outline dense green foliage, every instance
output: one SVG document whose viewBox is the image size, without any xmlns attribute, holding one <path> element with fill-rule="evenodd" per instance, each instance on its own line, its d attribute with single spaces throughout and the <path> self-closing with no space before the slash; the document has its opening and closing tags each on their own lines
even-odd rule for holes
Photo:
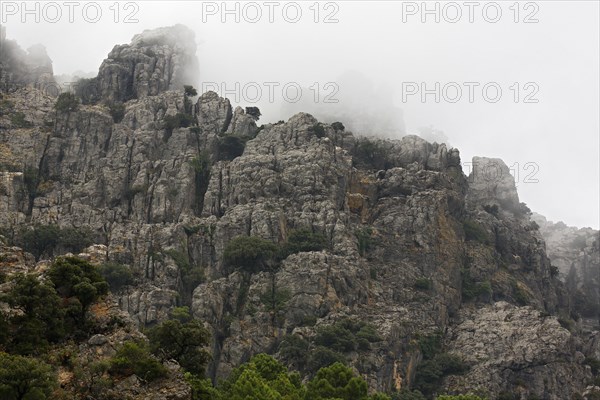
<svg viewBox="0 0 600 400">
<path fill-rule="evenodd" d="M 238 236 L 227 243 L 223 254 L 225 263 L 231 267 L 238 268 L 251 273 L 258 272 L 273 265 L 275 256 L 278 249 L 275 244 L 267 240 L 252 236 Z"/>
<path fill-rule="evenodd" d="M 179 128 L 190 127 L 194 123 L 194 119 L 192 115 L 185 113 L 178 113 L 174 115 L 168 115 L 164 116 L 163 121 L 163 128 L 167 134 L 167 138 L 170 137 L 174 129 Z"/>
<path fill-rule="evenodd" d="M 5 325 L 4 335 L 0 335 L 0 339 L 11 352 L 24 355 L 41 354 L 46 350 L 49 344 L 58 343 L 67 338 L 85 335 L 88 330 L 86 313 L 89 306 L 108 291 L 108 285 L 95 267 L 85 261 L 73 257 L 56 259 L 46 274 L 48 280 L 41 280 L 34 274 L 21 274 L 13 277 L 13 286 L 2 299 L 12 308 L 21 312 L 2 316 L 0 325 Z"/>
<path fill-rule="evenodd" d="M 419 337 L 418 342 L 420 350 L 423 356 L 423 360 L 418 366 L 415 378 L 414 388 L 425 395 L 430 397 L 437 393 L 445 376 L 450 375 L 462 374 L 468 370 L 468 366 L 463 363 L 461 359 L 454 355 L 443 352 L 442 339 L 441 334 L 436 333 L 432 335 Z"/>
<path fill-rule="evenodd" d="M 287 238 L 287 242 L 283 244 L 282 249 L 283 258 L 287 257 L 287 256 L 301 252 L 321 251 L 329 247 L 326 239 L 324 235 L 306 228 L 300 228 L 302 229 L 292 230 Z"/>
<path fill-rule="evenodd" d="M 18 275 L 14 277 L 14 285 L 4 298 L 11 308 L 22 311 L 15 315 L 5 316 L 8 327 L 8 333 L 5 339 L 7 349 L 18 354 L 42 354 L 49 344 L 58 342 L 65 336 L 64 321 L 65 309 L 62 305 L 62 300 L 51 285 L 39 281 L 36 276 L 29 274 L 27 275 Z"/>
<path fill-rule="evenodd" d="M 256 121 L 258 121 L 261 115 L 262 115 L 258 107 L 246 107 L 245 111 L 247 115 L 249 115 Z"/>
<path fill-rule="evenodd" d="M 4 400 L 43 400 L 49 398 L 52 392 L 58 385 L 56 376 L 51 367 L 45 363 L 28 357 L 16 356 L 0 352 L 0 398 Z"/>
<path fill-rule="evenodd" d="M 14 245 L 21 247 L 26 251 L 34 255 L 38 259 L 43 256 L 51 256 L 66 252 L 78 253 L 94 242 L 94 235 L 91 230 L 84 228 L 80 228 L 68 227 L 62 228 L 57 225 L 34 225 L 33 227 L 25 228 L 19 231 L 12 240 Z"/>
<path fill-rule="evenodd" d="M 462 280 L 461 285 L 461 290 L 462 300 L 465 301 L 473 300 L 482 297 L 489 299 L 492 293 L 492 289 L 490 281 L 476 282 L 471 276 L 469 269 L 466 268 L 461 271 L 461 276 Z"/>
<path fill-rule="evenodd" d="M 166 376 L 167 372 L 166 368 L 155 358 L 150 353 L 148 345 L 144 342 L 127 341 L 117 351 L 116 355 L 111 360 L 110 373 L 119 376 L 129 376 L 134 374 L 138 377 L 147 381 L 152 381 L 162 377 Z"/>
<path fill-rule="evenodd" d="M 345 126 L 340 122 L 333 122 L 331 125 L 332 128 L 337 132 L 341 132 L 345 131 Z"/>
<path fill-rule="evenodd" d="M 389 149 L 384 142 L 374 139 L 364 138 L 360 138 L 355 142 L 355 146 L 352 151 L 353 161 L 354 166 L 375 170 L 386 170 L 392 167 L 392 164 L 389 160 Z"/>
<path fill-rule="evenodd" d="M 355 232 L 356 237 L 358 242 L 358 251 L 361 256 L 366 256 L 368 252 L 372 249 L 373 245 L 373 232 L 372 228 L 368 227 L 366 228 L 360 229 Z"/>
<path fill-rule="evenodd" d="M 238 136 L 230 135 L 225 135 L 227 136 L 220 137 L 218 141 L 218 160 L 230 161 L 242 155 L 245 149 L 246 142 L 244 138 Z"/>
<path fill-rule="evenodd" d="M 483 244 L 488 244 L 490 241 L 488 234 L 484 228 L 477 222 L 473 220 L 468 220 L 463 221 L 463 227 L 465 234 L 466 240 L 471 241 L 476 241 Z"/>
<path fill-rule="evenodd" d="M 176 319 L 172 319 L 162 322 L 157 326 L 150 329 L 147 333 L 150 343 L 150 351 L 163 360 L 174 359 L 187 371 L 197 376 L 203 376 L 207 364 L 210 359 L 210 355 L 205 348 L 209 343 L 209 334 L 199 321 L 193 320 L 182 309 L 178 309 L 175 315 Z"/>
<path fill-rule="evenodd" d="M 317 329 L 317 333 L 310 342 L 296 335 L 285 336 L 280 345 L 279 352 L 282 358 L 287 364 L 292 365 L 299 370 L 308 374 L 314 373 L 321 368 L 328 366 L 336 362 L 346 362 L 346 353 L 357 351 L 363 352 L 371 350 L 371 344 L 382 340 L 373 326 L 362 321 L 356 321 L 348 319 L 343 319 L 333 324 L 321 326 Z"/>
<path fill-rule="evenodd" d="M 432 288 L 432 283 L 431 279 L 425 278 L 422 277 L 415 280 L 414 287 L 415 289 L 425 291 L 426 291 Z"/>
<path fill-rule="evenodd" d="M 318 138 L 322 138 L 325 137 L 326 133 L 323 124 L 319 123 L 318 123 L 309 128 L 309 131 L 310 133 Z"/>
<path fill-rule="evenodd" d="M 189 85 L 184 85 L 184 96 L 188 97 L 192 97 L 197 95 L 197 91 L 193 86 Z"/>
<path fill-rule="evenodd" d="M 115 292 L 119 290 L 124 286 L 129 285 L 133 283 L 133 275 L 129 267 L 125 265 L 114 262 L 106 262 L 100 266 L 100 272 L 108 284 L 111 291 Z"/>
<path fill-rule="evenodd" d="M 123 119 L 125 115 L 125 106 L 123 103 L 119 102 L 114 102 L 109 105 L 109 110 L 112 117 L 114 123 L 120 123 Z"/>
<path fill-rule="evenodd" d="M 75 95 L 71 93 L 65 92 L 67 93 L 61 93 L 57 99 L 54 107 L 57 112 L 64 113 L 72 112 L 77 110 L 79 103 L 79 101 Z"/>
</svg>

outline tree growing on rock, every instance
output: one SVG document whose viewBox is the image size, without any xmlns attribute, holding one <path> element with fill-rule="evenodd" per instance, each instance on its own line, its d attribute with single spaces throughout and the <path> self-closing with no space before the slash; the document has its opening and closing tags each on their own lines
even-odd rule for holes
<svg viewBox="0 0 600 400">
<path fill-rule="evenodd" d="M 78 109 L 79 102 L 75 95 L 71 93 L 65 92 L 67 93 L 61 93 L 58 98 L 54 106 L 55 110 L 61 113 L 66 113 L 74 111 Z"/>
<path fill-rule="evenodd" d="M 249 115 L 256 121 L 258 121 L 261 115 L 262 115 L 258 107 L 246 107 L 245 112 Z"/>
<path fill-rule="evenodd" d="M 50 366 L 42 362 L 32 358 L 12 355 L 0 352 L 0 398 L 4 400 L 23 400 L 27 399 L 36 400 L 48 399 L 54 389 L 58 386 L 55 374 Z"/>
<path fill-rule="evenodd" d="M 247 272 L 254 273 L 272 267 L 274 261 L 274 257 L 278 249 L 275 244 L 267 240 L 253 236 L 239 236 L 229 241 L 224 250 L 224 260 L 227 265 L 234 268 L 239 268 Z"/>
</svg>

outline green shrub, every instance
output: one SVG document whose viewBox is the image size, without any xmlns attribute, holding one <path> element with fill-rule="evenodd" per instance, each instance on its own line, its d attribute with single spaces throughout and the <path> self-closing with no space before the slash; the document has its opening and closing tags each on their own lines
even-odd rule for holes
<svg viewBox="0 0 600 400">
<path fill-rule="evenodd" d="M 326 136 L 326 134 L 324 126 L 320 123 L 318 123 L 309 128 L 309 131 L 310 133 L 318 138 L 322 138 Z"/>
<path fill-rule="evenodd" d="M 31 400 L 51 398 L 52 393 L 58 386 L 57 377 L 50 365 L 35 359 L 26 357 L 9 355 L 0 351 L 0 397 L 4 400 Z"/>
<path fill-rule="evenodd" d="M 10 116 L 11 123 L 14 127 L 19 128 L 29 128 L 33 127 L 33 123 L 25 119 L 25 114 L 21 112 L 15 112 Z"/>
<path fill-rule="evenodd" d="M 178 113 L 174 115 L 168 115 L 164 116 L 163 121 L 163 128 L 169 137 L 170 137 L 174 129 L 179 128 L 190 127 L 194 122 L 194 118 L 189 114 L 182 113 Z"/>
<path fill-rule="evenodd" d="M 425 360 L 418 366 L 416 374 L 414 387 L 427 396 L 429 396 L 438 391 L 444 377 L 448 375 L 452 375 L 461 374 L 467 371 L 468 367 L 463 363 L 461 359 L 456 356 L 445 353 L 435 354 L 433 358 Z"/>
<path fill-rule="evenodd" d="M 129 267 L 125 265 L 113 262 L 108 262 L 100 265 L 100 272 L 101 274 L 107 282 L 111 291 L 116 292 L 125 286 L 129 285 L 133 283 L 133 275 Z"/>
<path fill-rule="evenodd" d="M 4 339 L 9 342 L 7 346 L 13 352 L 26 355 L 44 353 L 49 343 L 56 343 L 62 340 L 65 335 L 64 323 L 65 311 L 62 300 L 52 285 L 40 282 L 37 276 L 30 274 L 20 274 L 15 276 L 13 280 L 14 284 L 3 300 L 13 308 L 21 311 L 21 313 L 10 317 L 7 321 L 10 326 L 10 335 Z"/>
<path fill-rule="evenodd" d="M 437 354 L 441 352 L 442 344 L 442 335 L 438 332 L 433 334 L 424 336 L 418 336 L 418 339 L 417 339 L 419 347 L 424 359 L 427 360 L 434 358 Z"/>
<path fill-rule="evenodd" d="M 108 293 L 108 285 L 106 281 L 102 276 L 98 268 L 86 261 L 75 257 L 62 257 L 55 260 L 50 267 L 47 274 L 59 294 L 67 298 L 72 297 L 76 297 L 82 305 L 84 310 L 100 296 Z"/>
<path fill-rule="evenodd" d="M 338 324 L 324 326 L 319 328 L 314 341 L 317 345 L 325 347 L 341 353 L 350 352 L 356 350 L 358 346 L 356 338 L 352 332 Z"/>
<path fill-rule="evenodd" d="M 54 107 L 57 112 L 64 113 L 72 112 L 77 110 L 79 103 L 78 99 L 74 94 L 70 93 L 61 93 L 58 98 L 56 102 Z"/>
<path fill-rule="evenodd" d="M 295 254 L 300 252 L 321 251 L 327 248 L 328 246 L 327 240 L 324 235 L 306 228 L 291 231 L 282 250 L 284 258 L 292 254 Z"/>
<path fill-rule="evenodd" d="M 355 146 L 352 152 L 353 160 L 353 164 L 355 167 L 366 168 L 374 170 L 386 170 L 392 167 L 393 165 L 389 159 L 389 149 L 384 142 L 379 140 L 366 138 L 360 138 L 355 142 Z"/>
<path fill-rule="evenodd" d="M 221 160 L 230 161 L 242 155 L 245 149 L 246 144 L 244 139 L 238 136 L 231 135 L 227 135 L 222 137 L 218 141 L 218 159 Z"/>
<path fill-rule="evenodd" d="M 426 400 L 425 396 L 423 396 L 421 392 L 414 390 L 416 391 L 410 391 L 406 389 L 404 389 L 399 392 L 393 394 L 392 396 L 392 400 Z"/>
<path fill-rule="evenodd" d="M 116 354 L 111 360 L 110 373 L 114 375 L 123 376 L 130 376 L 134 374 L 140 378 L 149 381 L 153 381 L 167 375 L 167 369 L 156 359 L 151 355 L 148 346 L 142 342 L 127 341 L 117 350 Z"/>
<path fill-rule="evenodd" d="M 337 132 L 341 132 L 345 130 L 345 126 L 340 122 L 335 122 L 331 124 L 331 127 Z"/>
<path fill-rule="evenodd" d="M 58 249 L 75 253 L 79 253 L 86 247 L 90 246 L 94 241 L 94 235 L 91 230 L 84 228 L 72 228 L 74 227 L 61 228 L 56 225 L 34 225 L 33 227 L 25 228 L 20 231 L 15 239 L 15 245 L 22 247 L 24 250 L 33 254 L 38 260 L 43 254 L 54 255 Z"/>
<path fill-rule="evenodd" d="M 366 400 L 368 388 L 366 382 L 361 378 L 354 375 L 353 371 L 342 363 L 338 362 L 327 367 L 321 368 L 313 379 L 307 384 L 307 399 L 328 399 L 351 400 Z"/>
<path fill-rule="evenodd" d="M 413 285 L 415 289 L 420 290 L 426 291 L 431 289 L 432 285 L 432 283 L 431 279 L 426 278 L 422 277 L 424 278 L 418 278 Z"/>
<path fill-rule="evenodd" d="M 112 116 L 114 123 L 120 123 L 123 119 L 125 115 L 125 106 L 123 103 L 119 102 L 114 102 L 116 103 L 112 103 L 109 105 L 110 115 Z"/>
<path fill-rule="evenodd" d="M 187 371 L 199 376 L 203 375 L 207 364 L 210 359 L 210 355 L 206 349 L 209 343 L 209 333 L 202 325 L 199 321 L 193 320 L 182 322 L 176 319 L 172 319 L 163 322 L 147 331 L 147 335 L 150 342 L 150 348 L 151 352 L 165 360 L 174 359 Z"/>
<path fill-rule="evenodd" d="M 192 97 L 197 95 L 197 91 L 193 86 L 189 85 L 184 85 L 184 96 L 188 97 Z"/>
<path fill-rule="evenodd" d="M 492 293 L 491 283 L 489 281 L 479 282 L 475 282 L 472 278 L 468 269 L 462 269 L 462 279 L 461 292 L 463 301 L 467 301 L 471 300 L 476 299 L 481 296 L 485 296 L 489 297 Z"/>
<path fill-rule="evenodd" d="M 436 397 L 436 400 L 486 400 L 488 399 L 479 396 L 473 395 L 441 395 Z"/>
<path fill-rule="evenodd" d="M 358 250 L 360 255 L 364 257 L 373 247 L 373 237 L 372 239 L 373 232 L 372 228 L 369 227 L 361 229 L 355 231 L 355 235 L 358 241 Z"/>
<path fill-rule="evenodd" d="M 312 350 L 309 354 L 307 364 L 307 371 L 317 371 L 322 368 L 329 366 L 336 363 L 345 363 L 346 361 L 345 356 L 331 349 L 322 346 L 318 346 Z"/>
<path fill-rule="evenodd" d="M 262 115 L 258 107 L 246 107 L 245 111 L 247 115 L 249 115 L 256 121 L 258 121 L 261 115 Z"/>
<path fill-rule="evenodd" d="M 284 310 L 287 302 L 291 299 L 291 292 L 286 289 L 277 290 L 273 291 L 269 289 L 259 297 L 261 301 L 268 311 L 274 312 L 278 312 Z"/>
<path fill-rule="evenodd" d="M 273 243 L 267 240 L 258 237 L 248 236 L 238 236 L 227 243 L 223 255 L 225 263 L 231 267 L 238 268 L 251 273 L 257 272 L 266 268 L 273 267 L 274 257 L 277 251 L 277 246 Z"/>
<path fill-rule="evenodd" d="M 307 363 L 310 352 L 309 351 L 309 342 L 298 335 L 294 334 L 292 335 L 286 335 L 280 344 L 278 351 L 281 358 L 287 363 L 301 370 L 305 368 Z"/>
<path fill-rule="evenodd" d="M 471 241 L 476 241 L 483 244 L 489 244 L 490 240 L 488 234 L 482 226 L 477 222 L 473 220 L 465 220 L 463 223 L 463 227 L 465 234 L 466 240 Z"/>
</svg>

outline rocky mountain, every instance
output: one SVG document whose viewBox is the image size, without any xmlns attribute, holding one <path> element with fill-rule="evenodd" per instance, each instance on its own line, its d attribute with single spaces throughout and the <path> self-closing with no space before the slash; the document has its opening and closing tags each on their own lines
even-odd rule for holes
<svg viewBox="0 0 600 400">
<path fill-rule="evenodd" d="M 212 92 L 196 95 L 182 85 L 193 83 L 197 66 L 191 30 L 180 26 L 143 32 L 128 45 L 116 46 L 101 66 L 97 77 L 85 83 L 95 95 L 81 99 L 83 103 L 64 112 L 55 99 L 28 84 L 2 93 L 0 115 L 0 224 L 5 241 L 31 250 L 39 263 L 75 248 L 78 243 L 102 245 L 98 259 L 128 265 L 135 281 L 113 294 L 117 304 L 141 329 L 164 321 L 173 307 L 185 305 L 210 329 L 212 361 L 206 374 L 214 380 L 223 378 L 256 353 L 268 352 L 308 376 L 330 360 L 343 359 L 365 379 L 371 389 L 390 393 L 415 387 L 430 395 L 437 393 L 476 393 L 491 399 L 568 399 L 593 393 L 591 360 L 600 358 L 599 330 L 581 333 L 568 291 L 553 266 L 563 272 L 584 253 L 590 266 L 599 246 L 590 236 L 577 254 L 555 250 L 566 234 L 553 241 L 547 227 L 531 218 L 531 212 L 520 200 L 507 166 L 501 160 L 476 157 L 469 177 L 461 169 L 459 150 L 411 136 L 390 140 L 356 137 L 339 123 L 323 124 L 307 113 L 296 114 L 284 122 L 257 126 L 255 116 Z M 226 251 L 237 236 L 258 237 L 285 249 L 300 233 L 321 245 L 287 252 L 252 272 L 228 261 Z M 48 245 L 24 241 L 27 232 L 38 232 L 49 226 L 74 233 L 78 241 L 66 240 Z M 15 76 L 10 64 L 2 67 L 5 81 Z M 489 179 L 490 166 L 501 172 Z"/>
</svg>

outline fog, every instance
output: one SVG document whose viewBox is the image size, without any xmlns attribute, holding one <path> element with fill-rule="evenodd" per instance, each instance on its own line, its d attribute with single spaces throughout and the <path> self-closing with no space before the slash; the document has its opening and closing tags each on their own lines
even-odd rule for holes
<svg viewBox="0 0 600 400">
<path fill-rule="evenodd" d="M 256 10 L 239 1 L 239 23 L 233 14 L 222 14 L 222 2 L 120 2 L 117 22 L 113 2 L 100 2 L 102 15 L 95 24 L 84 20 L 81 10 L 87 2 L 73 12 L 73 22 L 69 22 L 66 7 L 57 23 L 48 22 L 56 14 L 41 15 L 38 23 L 34 15 L 2 14 L 9 39 L 17 40 L 23 49 L 40 42 L 45 45 L 56 75 L 83 76 L 95 72 L 114 45 L 127 43 L 142 30 L 182 23 L 195 30 L 201 82 L 190 82 L 199 89 L 216 88 L 236 105 L 257 105 L 263 114 L 260 123 L 286 120 L 296 112 L 307 111 L 326 121 L 339 120 L 358 133 L 391 137 L 420 133 L 429 140 L 444 141 L 460 150 L 466 174 L 473 155 L 503 158 L 515 176 L 521 201 L 553 221 L 561 220 L 572 226 L 599 228 L 600 191 L 599 94 L 599 2 L 591 1 L 499 2 L 480 2 L 471 10 L 463 3 L 427 2 L 427 8 L 440 10 L 438 23 L 434 14 L 422 14 L 423 2 L 343 1 L 318 3 L 318 16 L 313 2 L 298 2 L 302 15 L 294 24 L 295 9 L 288 7 L 286 16 L 282 10 L 291 2 L 280 2 L 272 11 L 273 22 L 269 21 L 269 8 L 262 2 L 256 2 L 263 15 L 255 24 Z M 236 3 L 228 2 L 228 9 L 234 9 Z M 298 87 L 303 95 L 296 101 Z"/>
</svg>

